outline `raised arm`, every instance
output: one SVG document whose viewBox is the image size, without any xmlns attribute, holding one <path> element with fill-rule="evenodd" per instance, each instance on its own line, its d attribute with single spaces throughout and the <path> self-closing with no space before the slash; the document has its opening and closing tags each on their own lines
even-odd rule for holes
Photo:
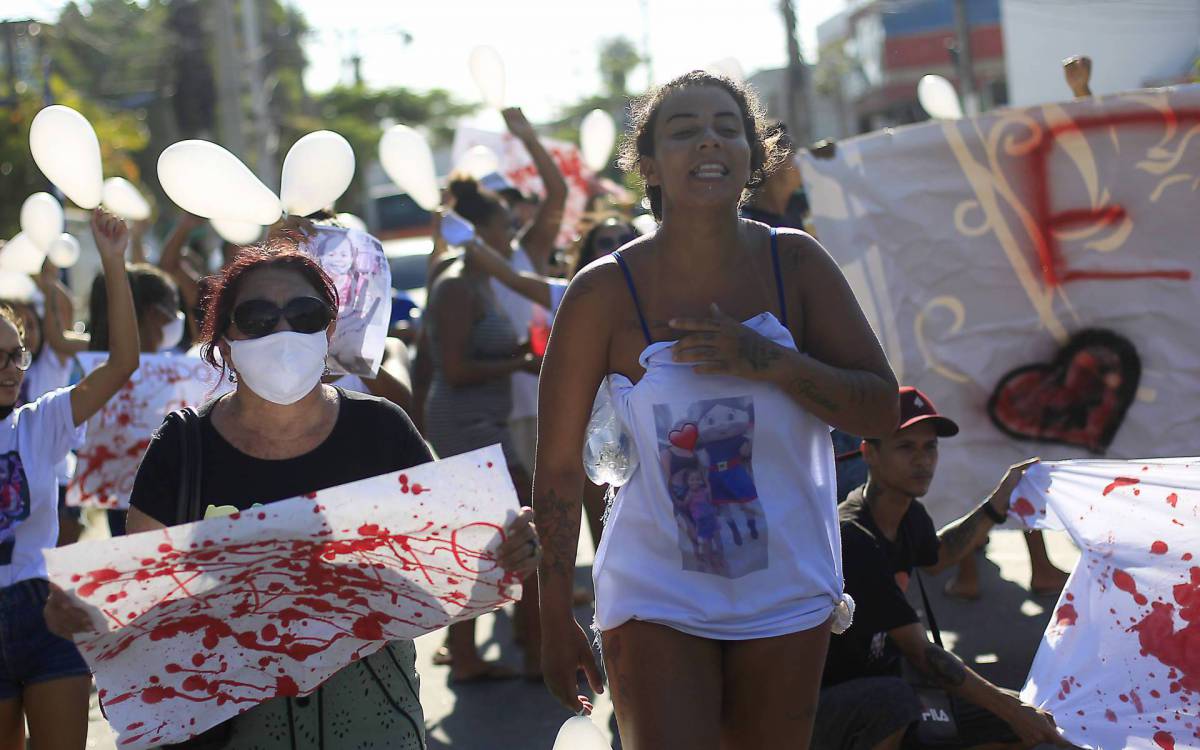
<svg viewBox="0 0 1200 750">
<path fill-rule="evenodd" d="M 477 239 L 465 246 L 468 256 L 477 266 L 509 288 L 533 302 L 545 308 L 551 308 L 551 283 L 548 278 L 536 273 L 517 271 L 509 262 L 494 249 Z"/>
<path fill-rule="evenodd" d="M 585 475 L 580 455 L 596 392 L 607 371 L 611 312 L 613 266 L 606 264 L 586 269 L 572 281 L 559 309 L 543 365 L 539 395 L 538 438 L 533 493 L 536 518 L 543 545 L 543 558 L 539 570 L 544 676 L 552 695 L 574 712 L 588 707 L 584 699 L 577 694 L 578 671 L 584 670 L 593 690 L 601 692 L 602 683 L 587 637 L 573 617 L 572 596 Z"/>
<path fill-rule="evenodd" d="M 521 370 L 536 371 L 537 360 L 528 354 L 518 354 L 502 359 L 483 359 L 471 355 L 470 336 L 475 307 L 472 293 L 466 282 L 460 278 L 445 278 L 438 281 L 434 288 L 432 302 L 430 306 L 437 334 L 435 344 L 439 349 L 444 377 L 452 385 L 461 387 L 485 383 Z"/>
<path fill-rule="evenodd" d="M 1010 498 L 1027 469 L 1039 461 L 1035 458 L 1010 467 L 1004 478 L 987 500 L 973 511 L 948 525 L 939 532 L 939 556 L 936 565 L 925 568 L 930 575 L 935 575 L 958 563 L 981 544 L 990 530 L 1007 516 Z"/>
<path fill-rule="evenodd" d="M 91 224 L 93 235 L 100 253 L 106 286 L 110 351 L 106 361 L 82 379 L 71 391 L 71 404 L 74 423 L 80 425 L 101 409 L 129 379 L 138 368 L 140 345 L 135 309 L 124 261 L 124 253 L 128 238 L 128 230 L 123 221 L 97 208 L 93 213 Z"/>
<path fill-rule="evenodd" d="M 38 287 L 42 291 L 45 301 L 45 319 L 44 332 L 46 344 L 62 359 L 67 359 L 82 351 L 87 350 L 90 344 L 90 335 L 77 333 L 70 327 L 74 319 L 74 306 L 69 292 L 58 279 L 58 270 L 47 257 L 41 272 L 36 278 Z"/>
<path fill-rule="evenodd" d="M 532 159 L 545 188 L 545 194 L 529 227 L 525 228 L 519 241 L 530 257 L 536 270 L 543 273 L 547 270 L 555 245 L 555 240 L 560 230 L 567 197 L 567 185 L 553 158 L 539 140 L 535 131 L 520 108 L 509 108 L 502 112 L 509 130 L 525 147 Z"/>
</svg>

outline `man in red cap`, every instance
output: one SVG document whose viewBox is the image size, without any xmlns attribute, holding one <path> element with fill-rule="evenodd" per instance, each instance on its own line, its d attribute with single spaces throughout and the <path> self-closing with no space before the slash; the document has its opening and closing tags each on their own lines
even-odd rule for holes
<svg viewBox="0 0 1200 750">
<path fill-rule="evenodd" d="M 863 441 L 863 456 L 868 467 L 867 484 L 851 492 L 839 508 L 845 590 L 857 603 L 852 627 L 830 641 L 812 748 L 880 748 L 919 747 L 937 732 L 957 734 L 956 741 L 938 747 L 971 747 L 986 742 L 1064 745 L 1052 717 L 983 679 L 954 655 L 931 641 L 905 594 L 916 566 L 933 575 L 958 563 L 982 542 L 991 528 L 1005 521 L 1012 492 L 1033 460 L 1012 467 L 990 497 L 970 513 L 938 532 L 919 499 L 929 490 L 937 465 L 939 439 L 952 437 L 960 431 L 956 423 L 939 413 L 930 398 L 913 387 L 900 388 L 901 422 L 890 438 Z M 922 682 L 945 690 L 943 708 L 919 699 L 913 685 L 901 676 L 905 659 L 923 677 Z"/>
</svg>

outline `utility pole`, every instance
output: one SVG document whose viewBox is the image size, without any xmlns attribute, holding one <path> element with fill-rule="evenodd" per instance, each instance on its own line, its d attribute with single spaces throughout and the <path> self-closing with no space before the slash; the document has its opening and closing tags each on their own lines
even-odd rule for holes
<svg viewBox="0 0 1200 750">
<path fill-rule="evenodd" d="M 648 0 L 641 0 L 640 5 L 642 20 L 642 55 L 646 71 L 647 83 L 647 90 L 655 85 L 653 71 L 653 64 L 650 46 L 650 20 Z"/>
<path fill-rule="evenodd" d="M 811 124 L 809 118 L 808 73 L 803 58 L 797 33 L 797 19 L 793 0 L 780 0 L 779 7 L 785 26 L 788 54 L 787 77 L 787 121 L 790 136 L 795 144 L 803 145 L 811 142 Z"/>
<path fill-rule="evenodd" d="M 972 116 L 979 113 L 979 100 L 974 84 L 973 57 L 971 47 L 969 22 L 967 17 L 966 0 L 954 0 L 954 19 L 956 38 L 956 52 L 955 59 L 961 99 L 965 115 Z"/>
<path fill-rule="evenodd" d="M 270 116 L 263 76 L 262 63 L 264 55 L 262 49 L 257 0 L 241 0 L 242 30 L 252 107 L 255 123 L 255 149 L 257 153 L 254 161 L 255 173 L 269 187 L 278 191 L 280 174 L 276 164 L 276 139 Z"/>
<path fill-rule="evenodd" d="M 244 158 L 246 150 L 242 127 L 240 61 L 236 44 L 232 0 L 213 0 L 215 33 L 218 112 L 220 139 L 222 145 L 240 158 Z"/>
</svg>

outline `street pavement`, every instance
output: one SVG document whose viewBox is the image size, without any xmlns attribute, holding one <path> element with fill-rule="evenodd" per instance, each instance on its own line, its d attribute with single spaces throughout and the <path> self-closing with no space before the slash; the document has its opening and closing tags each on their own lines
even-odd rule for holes
<svg viewBox="0 0 1200 750">
<path fill-rule="evenodd" d="M 1054 598 L 1034 598 L 1029 591 L 1029 561 L 1021 533 L 1014 531 L 994 531 L 985 556 L 980 558 L 981 601 L 965 602 L 945 598 L 941 589 L 950 572 L 925 581 L 947 647 L 987 679 L 1005 688 L 1020 689 L 1053 609 Z M 428 732 L 428 750 L 551 750 L 558 728 L 570 715 L 553 700 L 541 684 L 519 680 L 462 686 L 448 685 L 448 668 L 433 666 L 430 658 L 442 641 L 439 633 L 418 639 L 418 664 L 422 677 L 421 693 Z M 512 645 L 512 609 L 482 618 L 477 626 L 478 640 L 485 658 L 500 659 L 519 671 L 521 652 Z M 1072 570 L 1079 553 L 1064 535 L 1047 532 L 1047 544 L 1052 559 L 1065 570 Z M 87 748 L 115 750 L 112 732 L 101 716 L 94 700 Z M 584 529 L 576 580 L 580 586 L 589 585 L 593 549 Z M 593 719 L 615 738 L 616 726 L 607 695 L 598 697 Z M 591 607 L 577 609 L 577 617 L 585 626 L 591 623 Z M 916 586 L 909 591 L 917 610 L 921 609 Z"/>
</svg>

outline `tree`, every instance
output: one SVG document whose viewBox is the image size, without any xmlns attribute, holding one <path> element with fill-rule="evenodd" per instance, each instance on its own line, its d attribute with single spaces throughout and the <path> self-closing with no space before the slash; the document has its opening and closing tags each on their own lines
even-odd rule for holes
<svg viewBox="0 0 1200 750">
<path fill-rule="evenodd" d="M 628 95 L 627 81 L 629 74 L 644 62 L 635 45 L 627 37 L 619 36 L 604 40 L 599 47 L 599 67 L 606 94 L 611 97 Z"/>
</svg>

